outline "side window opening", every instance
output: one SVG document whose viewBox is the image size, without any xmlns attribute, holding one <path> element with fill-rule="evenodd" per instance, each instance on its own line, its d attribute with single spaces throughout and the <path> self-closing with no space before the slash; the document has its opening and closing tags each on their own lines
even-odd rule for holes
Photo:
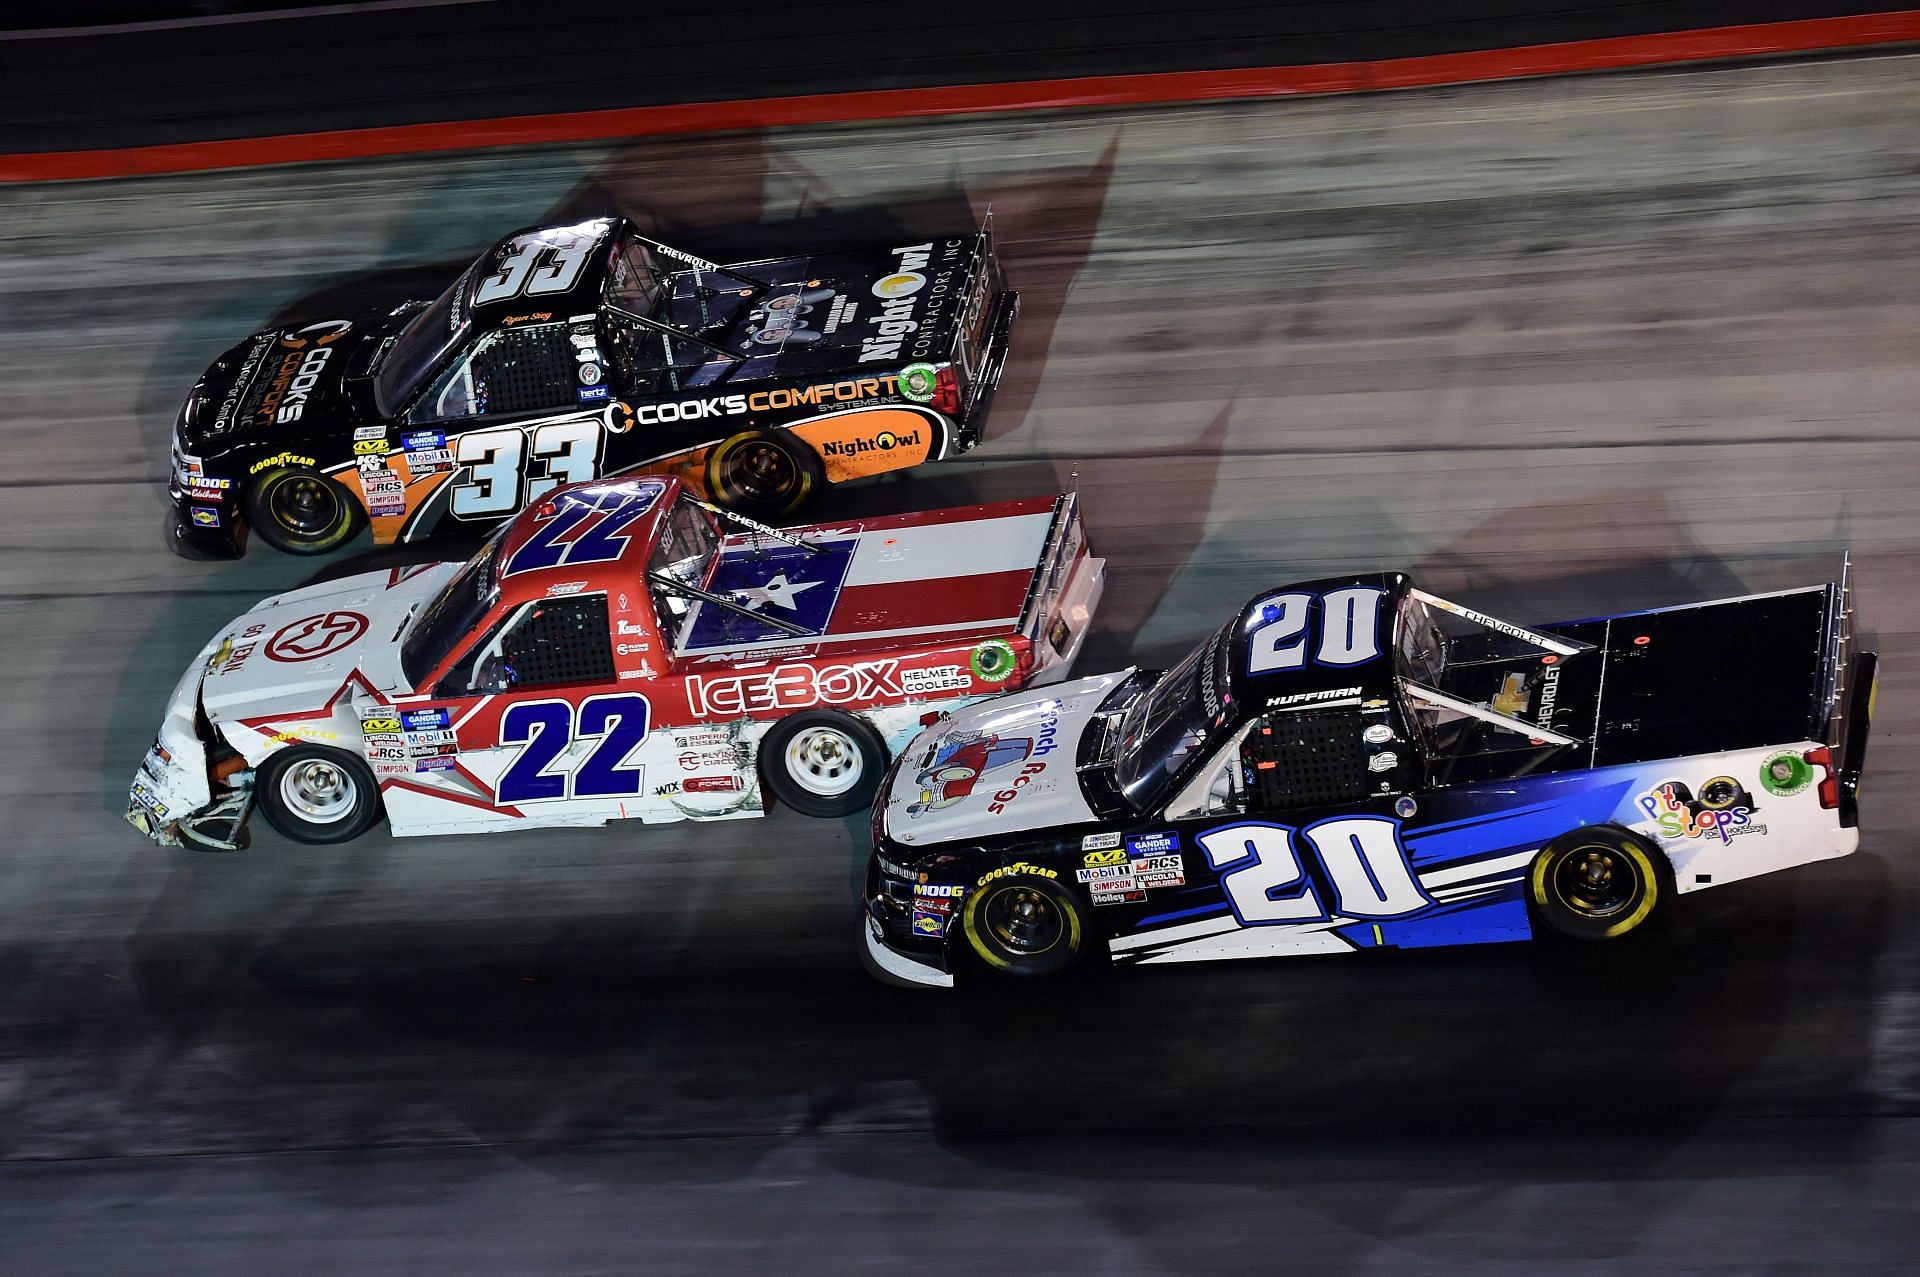
<svg viewBox="0 0 1920 1277">
<path fill-rule="evenodd" d="M 615 385 L 624 393 L 637 396 L 672 394 L 688 387 L 699 369 L 720 356 L 698 343 L 612 313 L 605 320 L 609 361 L 614 373 Z"/>
<path fill-rule="evenodd" d="M 436 692 L 441 695 L 472 695 L 569 684 L 614 682 L 616 675 L 608 628 L 608 604 L 604 593 L 530 602 L 505 619 L 475 648 L 463 671 L 457 668 Z M 464 679 L 465 686 L 446 686 Z"/>
<path fill-rule="evenodd" d="M 577 406 L 574 353 L 564 324 L 542 324 L 494 331 L 481 337 L 467 356 L 455 363 L 427 392 L 408 415 L 410 424 L 475 416 L 563 410 Z"/>
<path fill-rule="evenodd" d="M 1255 808 L 1276 809 L 1357 801 L 1370 794 L 1360 715 L 1352 710 L 1307 710 L 1273 715 L 1256 724 L 1243 741 L 1240 756 L 1245 780 Z"/>
</svg>

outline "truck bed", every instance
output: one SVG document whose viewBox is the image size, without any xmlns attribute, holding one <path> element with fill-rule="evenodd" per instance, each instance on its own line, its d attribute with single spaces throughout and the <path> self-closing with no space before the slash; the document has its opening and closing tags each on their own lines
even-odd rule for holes
<svg viewBox="0 0 1920 1277">
<path fill-rule="evenodd" d="M 1551 632 L 1593 644 L 1600 650 L 1584 656 L 1598 662 L 1592 765 L 1602 766 L 1823 738 L 1833 689 L 1835 593 L 1831 586 L 1814 588 L 1634 614 L 1551 628 Z"/>
</svg>

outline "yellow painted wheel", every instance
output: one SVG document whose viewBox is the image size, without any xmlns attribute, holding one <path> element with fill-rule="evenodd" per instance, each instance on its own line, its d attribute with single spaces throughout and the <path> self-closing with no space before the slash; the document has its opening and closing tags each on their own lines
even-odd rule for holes
<svg viewBox="0 0 1920 1277">
<path fill-rule="evenodd" d="M 249 524 L 267 543 L 288 554 L 307 555 L 325 553 L 349 541 L 365 524 L 365 512 L 342 485 L 308 467 L 276 467 L 254 478 L 244 496 L 244 506 Z"/>
<path fill-rule="evenodd" d="M 1645 925 L 1671 887 L 1662 869 L 1664 855 L 1627 830 L 1603 826 L 1573 831 L 1554 840 L 1535 857 L 1528 876 L 1529 899 L 1534 916 L 1559 933 L 1579 939 L 1598 940 L 1619 938 Z"/>
<path fill-rule="evenodd" d="M 809 445 L 787 431 L 749 430 L 723 440 L 710 451 L 706 464 L 706 486 L 715 503 L 748 515 L 772 518 L 790 516 L 805 506 L 822 483 L 822 465 Z"/>
<path fill-rule="evenodd" d="M 1027 978 L 1058 974 L 1074 964 L 1082 954 L 1089 929 L 1080 900 L 1055 881 L 1035 875 L 1022 874 L 996 879 L 969 894 L 962 908 L 961 927 L 972 950 L 985 966 L 1003 975 Z"/>
</svg>

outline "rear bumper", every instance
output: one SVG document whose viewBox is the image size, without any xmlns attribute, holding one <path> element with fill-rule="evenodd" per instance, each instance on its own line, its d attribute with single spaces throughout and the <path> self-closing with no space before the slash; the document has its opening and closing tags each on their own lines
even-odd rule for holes
<svg viewBox="0 0 1920 1277">
<path fill-rule="evenodd" d="M 1107 564 L 1104 558 L 1087 555 L 1081 559 L 1061 596 L 1054 617 L 1033 640 L 1036 661 L 1027 685 L 1036 686 L 1065 680 L 1083 646 L 1106 586 Z M 1065 638 L 1061 646 L 1055 647 L 1053 639 L 1057 624 L 1065 624 Z"/>
<path fill-rule="evenodd" d="M 965 451 L 977 445 L 983 437 L 985 424 L 998 388 L 1010 348 L 1011 332 L 1019 307 L 1019 294 L 1009 288 L 998 294 L 987 332 L 985 355 L 968 404 L 960 420 L 952 451 Z"/>
<path fill-rule="evenodd" d="M 1877 687 L 1877 653 L 1865 652 L 1852 656 L 1846 672 L 1846 701 L 1838 728 L 1836 753 L 1840 824 L 1846 828 L 1858 828 L 1858 798 Z"/>
</svg>

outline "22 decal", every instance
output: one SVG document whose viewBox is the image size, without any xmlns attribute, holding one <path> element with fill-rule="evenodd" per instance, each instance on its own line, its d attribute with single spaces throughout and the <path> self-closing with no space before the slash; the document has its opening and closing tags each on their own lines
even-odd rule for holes
<svg viewBox="0 0 1920 1277">
<path fill-rule="evenodd" d="M 1311 657 L 1314 664 L 1347 668 L 1373 661 L 1381 656 L 1378 640 L 1379 613 L 1387 592 L 1379 588 L 1355 586 L 1330 591 L 1318 596 L 1303 592 L 1287 592 L 1264 599 L 1259 615 L 1260 623 L 1250 632 L 1247 674 L 1254 675 L 1301 668 L 1309 664 L 1310 623 L 1317 618 L 1319 622 L 1318 644 Z"/>
<path fill-rule="evenodd" d="M 574 566 L 616 560 L 627 546 L 627 528 L 653 508 L 665 488 L 657 481 L 639 481 L 627 487 L 593 495 L 567 494 L 559 501 L 560 508 L 518 548 L 507 563 L 504 575 L 565 565 Z M 563 539 L 596 513 L 603 516 L 570 542 Z"/>
<path fill-rule="evenodd" d="M 1399 822 L 1383 817 L 1332 817 L 1301 829 L 1264 822 L 1242 822 L 1207 831 L 1195 839 L 1220 877 L 1221 887 L 1242 926 L 1324 921 L 1335 917 L 1375 919 L 1401 917 L 1434 904 L 1415 878 L 1400 838 Z M 1316 857 L 1334 898 L 1328 906 L 1309 879 L 1302 858 L 1302 840 Z"/>
<path fill-rule="evenodd" d="M 521 702 L 510 706 L 501 717 L 500 744 L 523 746 L 502 774 L 496 788 L 496 802 L 502 806 L 569 799 L 637 797 L 642 791 L 644 768 L 623 766 L 633 751 L 648 737 L 651 704 L 641 694 L 625 693 L 589 697 L 576 710 L 568 701 L 552 700 Z M 599 742 L 571 773 L 547 770 L 574 741 L 598 738 Z"/>
</svg>

